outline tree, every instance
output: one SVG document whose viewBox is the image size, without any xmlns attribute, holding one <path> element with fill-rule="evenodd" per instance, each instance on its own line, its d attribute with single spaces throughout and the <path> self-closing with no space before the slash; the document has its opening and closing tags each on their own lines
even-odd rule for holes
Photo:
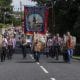
<svg viewBox="0 0 80 80">
<path fill-rule="evenodd" d="M 79 11 L 78 10 L 78 3 L 76 1 L 68 0 L 70 1 L 65 2 L 67 1 L 61 1 L 56 3 L 56 10 L 55 8 L 56 14 L 55 12 L 56 16 L 56 27 L 60 30 L 58 32 L 62 33 L 62 34 L 66 32 L 66 31 L 70 31 L 70 32 L 74 33 L 73 30 L 74 28 L 73 27 L 75 23 L 78 16 Z"/>
<path fill-rule="evenodd" d="M 56 34 L 57 33 L 63 34 L 64 33 L 68 31 L 72 32 L 72 34 L 75 34 L 75 32 L 79 33 L 80 32 L 79 28 L 80 27 L 76 28 L 76 32 L 75 29 L 74 25 L 77 26 L 79 26 L 80 25 L 79 21 L 80 22 L 78 18 L 80 15 L 80 9 L 79 11 L 80 5 L 80 0 L 35 0 L 40 4 L 46 4 L 47 7 L 51 7 L 50 6 L 52 7 L 51 4 L 49 3 L 53 3 L 51 1 L 55 2 L 54 1 L 56 2 L 54 6 L 53 7 L 53 8 L 49 8 L 49 19 L 48 24 L 49 22 L 48 26 L 49 24 L 49 30 L 51 33 L 55 33 L 53 32 L 54 30 Z M 54 22 L 55 20 L 55 28 L 53 25 L 52 27 L 52 24 Z M 55 15 L 55 19 L 56 20 L 53 19 L 53 21 L 52 23 L 52 19 L 53 18 L 54 18 L 54 17 Z M 52 18 L 52 15 L 54 16 Z M 52 13 L 53 10 L 53 14 Z"/>
<path fill-rule="evenodd" d="M 0 22 L 3 23 L 8 23 L 12 21 L 10 20 L 11 18 L 10 14 L 12 13 L 12 5 L 11 7 L 12 0 L 0 0 Z"/>
</svg>

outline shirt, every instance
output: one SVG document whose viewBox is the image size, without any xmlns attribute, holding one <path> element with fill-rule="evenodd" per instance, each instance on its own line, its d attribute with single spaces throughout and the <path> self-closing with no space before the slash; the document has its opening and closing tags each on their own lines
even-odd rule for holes
<svg viewBox="0 0 80 80">
<path fill-rule="evenodd" d="M 13 47 L 14 49 L 16 45 L 16 39 L 12 39 Z"/>
<path fill-rule="evenodd" d="M 8 45 L 13 45 L 13 42 L 11 38 L 9 41 L 8 39 Z"/>
<path fill-rule="evenodd" d="M 61 44 L 61 38 L 59 37 L 55 37 L 53 45 L 54 44 L 56 47 L 57 45 L 60 46 Z"/>
<path fill-rule="evenodd" d="M 3 38 L 2 42 L 2 46 L 5 47 L 7 47 L 8 42 L 6 38 Z"/>
<path fill-rule="evenodd" d="M 48 39 L 47 44 L 48 47 L 53 45 L 53 43 L 52 39 Z"/>
</svg>

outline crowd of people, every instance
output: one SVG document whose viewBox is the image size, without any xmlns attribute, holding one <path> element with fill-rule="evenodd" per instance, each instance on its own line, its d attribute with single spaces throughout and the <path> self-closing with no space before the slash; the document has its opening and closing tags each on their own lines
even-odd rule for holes
<svg viewBox="0 0 80 80">
<path fill-rule="evenodd" d="M 10 60 L 11 58 L 12 60 L 12 56 L 15 50 L 16 42 L 15 36 L 15 32 L 13 30 L 13 33 L 9 33 L 9 30 L 5 30 L 4 34 L 2 34 L 2 46 L 1 44 L 2 48 L 1 57 L 1 62 L 5 61 L 6 57 Z"/>
<path fill-rule="evenodd" d="M 57 35 L 53 37 L 52 41 L 53 43 L 52 44 L 54 45 L 49 45 L 47 46 L 52 46 L 53 48 L 53 53 L 55 54 L 51 56 L 53 56 L 57 57 L 56 58 L 57 61 L 59 59 L 59 55 L 62 54 L 63 54 L 63 57 L 65 62 L 69 62 L 70 63 L 71 62 L 71 58 L 73 54 L 74 49 L 75 49 L 76 42 L 76 38 L 71 35 L 70 32 L 66 32 L 68 33 L 65 35 L 63 35 L 62 39 L 59 35 L 58 33 Z"/>
<path fill-rule="evenodd" d="M 76 37 L 73 36 L 69 33 L 71 32 L 67 32 L 66 34 L 61 37 L 60 36 L 58 33 L 55 35 L 50 35 L 46 36 L 45 34 L 44 39 L 41 40 L 42 35 L 40 38 L 40 36 L 37 32 L 37 34 L 34 34 L 34 46 L 33 50 L 34 54 L 34 57 L 36 61 L 39 61 L 41 51 L 42 52 L 47 55 L 45 56 L 47 57 L 51 57 L 57 59 L 55 60 L 59 60 L 59 55 L 63 55 L 63 60 L 66 62 L 71 63 L 71 59 L 73 55 L 75 49 L 76 43 Z"/>
<path fill-rule="evenodd" d="M 5 32 L 2 37 L 2 49 L 1 58 L 1 62 L 5 61 L 6 58 L 10 60 L 11 59 L 12 59 L 13 52 L 14 54 L 15 52 L 16 43 L 19 42 L 20 46 L 21 50 L 22 48 L 23 59 L 27 58 L 26 57 L 26 51 L 29 49 L 30 50 L 29 53 L 33 54 L 34 58 L 36 62 L 39 62 L 40 58 L 41 53 L 42 54 L 46 55 L 47 59 L 49 57 L 53 58 L 57 60 L 59 60 L 59 56 L 62 55 L 63 55 L 63 60 L 66 62 L 71 63 L 71 59 L 74 53 L 75 48 L 76 44 L 76 37 L 73 36 L 69 33 L 71 32 L 68 32 L 61 37 L 60 36 L 58 33 L 55 35 L 51 35 L 46 33 L 45 35 L 42 35 L 37 32 L 34 32 L 33 36 L 32 34 L 32 40 L 31 40 L 32 42 L 28 44 L 28 43 L 24 35 L 25 35 L 24 33 L 23 35 L 21 34 L 20 34 L 21 36 L 17 39 L 19 40 L 16 40 L 16 35 L 17 31 L 18 33 L 20 32 L 14 29 L 12 34 L 9 34 L 8 31 L 5 31 Z"/>
</svg>

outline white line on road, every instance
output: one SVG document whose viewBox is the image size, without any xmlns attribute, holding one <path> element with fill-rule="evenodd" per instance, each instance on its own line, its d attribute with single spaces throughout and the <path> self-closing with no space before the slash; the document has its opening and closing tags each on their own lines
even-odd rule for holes
<svg viewBox="0 0 80 80">
<path fill-rule="evenodd" d="M 30 55 L 32 59 L 34 59 L 32 55 Z"/>
<path fill-rule="evenodd" d="M 49 78 L 52 80 L 57 80 L 54 78 Z"/>
<path fill-rule="evenodd" d="M 39 67 L 46 73 L 50 73 L 42 66 Z"/>
<path fill-rule="evenodd" d="M 41 63 L 37 62 L 35 63 L 39 64 Z"/>
<path fill-rule="evenodd" d="M 42 66 L 39 67 L 46 73 L 50 73 Z M 57 80 L 54 78 L 49 78 L 52 80 Z M 29 56 L 33 59 L 34 59 L 32 55 Z M 39 65 L 41 63 L 37 62 L 35 62 Z"/>
<path fill-rule="evenodd" d="M 34 59 L 32 55 L 29 56 L 33 59 Z M 41 63 L 37 62 L 35 62 L 39 65 Z"/>
</svg>

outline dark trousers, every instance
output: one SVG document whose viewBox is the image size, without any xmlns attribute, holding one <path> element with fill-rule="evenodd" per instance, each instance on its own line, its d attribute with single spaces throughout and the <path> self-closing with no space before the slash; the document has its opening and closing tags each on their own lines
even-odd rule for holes
<svg viewBox="0 0 80 80">
<path fill-rule="evenodd" d="M 39 62 L 40 56 L 40 52 L 35 51 L 34 54 L 34 59 L 38 62 Z"/>
<path fill-rule="evenodd" d="M 7 50 L 6 47 L 2 47 L 1 59 L 1 62 L 5 61 L 6 55 Z"/>
<path fill-rule="evenodd" d="M 54 46 L 54 53 L 57 61 L 58 59 L 59 61 L 59 54 L 61 53 L 60 48 L 60 46 Z"/>
<path fill-rule="evenodd" d="M 7 55 L 8 59 L 12 59 L 13 50 L 13 46 L 11 45 L 8 46 L 8 51 Z"/>
<path fill-rule="evenodd" d="M 63 53 L 63 58 L 64 62 L 68 62 L 68 57 L 67 50 L 64 50 Z"/>
<path fill-rule="evenodd" d="M 26 58 L 26 47 L 24 46 L 22 46 L 22 49 L 23 59 Z"/>
<path fill-rule="evenodd" d="M 49 53 L 50 57 L 54 58 L 53 46 L 51 46 L 49 50 Z"/>
<path fill-rule="evenodd" d="M 48 59 L 49 55 L 49 52 L 46 52 L 46 56 Z"/>
</svg>

